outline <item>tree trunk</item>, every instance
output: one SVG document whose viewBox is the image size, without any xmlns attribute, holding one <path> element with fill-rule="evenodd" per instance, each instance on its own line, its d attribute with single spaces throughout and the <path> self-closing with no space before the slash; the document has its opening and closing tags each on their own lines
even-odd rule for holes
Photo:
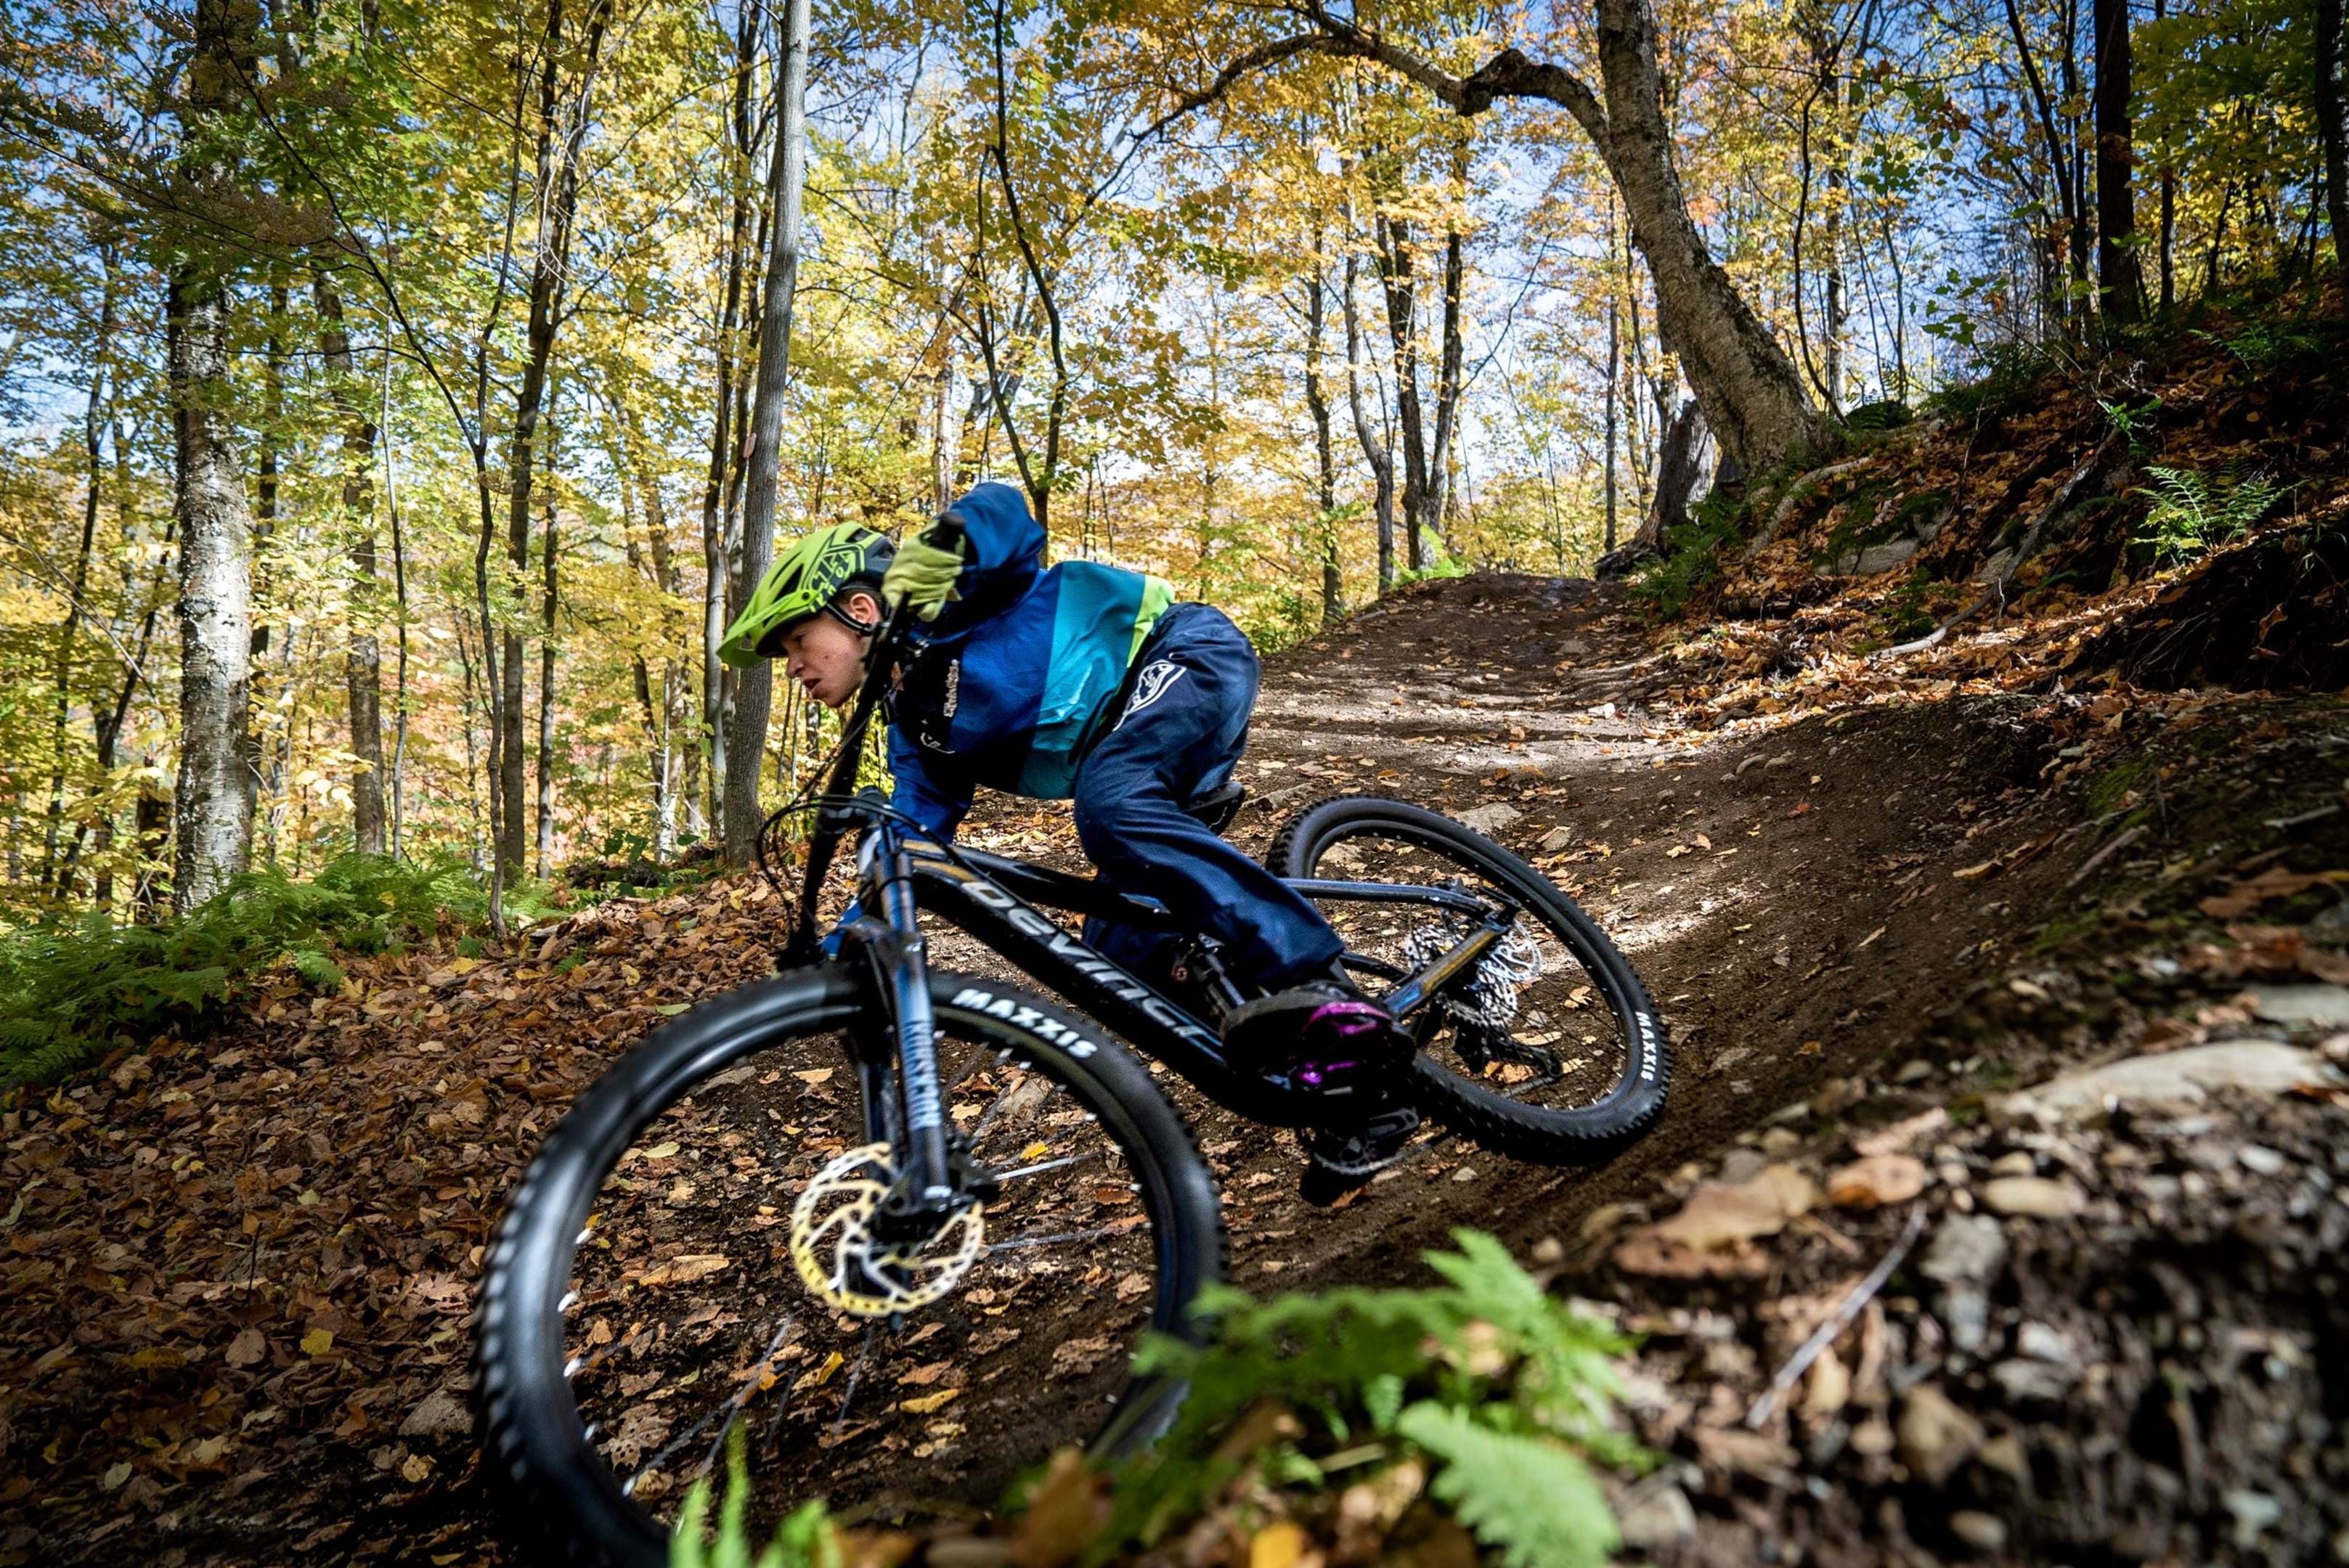
<svg viewBox="0 0 2349 1568">
<path fill-rule="evenodd" d="M 2095 101 L 2098 290 L 2100 305 L 2106 321 L 2133 322 L 2141 315 L 2143 286 L 2135 233 L 2132 179 L 2133 151 L 2130 110 L 2131 46 L 2127 0 L 2093 0 L 2095 43 Z"/>
<path fill-rule="evenodd" d="M 1656 284 L 1660 313 L 1711 428 L 1744 471 L 1759 473 L 1788 455 L 1821 445 L 1829 432 L 1809 405 L 1795 366 L 1713 257 L 1685 201 L 1674 164 L 1657 54 L 1657 28 L 1650 0 L 1596 0 L 1596 41 L 1606 101 L 1569 71 L 1506 47 L 1464 79 L 1361 27 L 1352 17 L 1315 6 L 1305 11 L 1316 31 L 1257 49 L 1235 68 L 1243 71 L 1309 50 L 1371 59 L 1426 88 L 1464 117 L 1481 114 L 1500 98 L 1539 98 L 1563 107 L 1594 143 L 1624 201 L 1631 233 Z"/>
<path fill-rule="evenodd" d="M 625 549 L 629 567 L 666 597 L 677 595 L 680 585 L 661 489 L 656 475 L 639 461 L 643 446 L 619 388 L 607 386 L 607 401 L 612 408 L 610 457 L 621 500 Z M 633 681 L 642 712 L 647 740 L 656 859 L 665 862 L 675 855 L 678 777 L 675 741 L 681 721 L 682 668 L 676 658 L 663 659 L 660 697 L 656 707 L 649 663 L 640 647 L 632 657 Z M 642 504 L 644 549 L 639 551 L 636 500 Z"/>
<path fill-rule="evenodd" d="M 484 857 L 481 829 L 484 826 L 483 796 L 480 791 L 481 757 L 475 736 L 476 698 L 474 664 L 470 653 L 467 634 L 467 616 L 461 612 L 456 615 L 455 632 L 462 681 L 461 721 L 466 754 L 465 776 L 469 821 L 472 829 L 471 860 L 474 870 L 481 872 L 486 861 L 493 870 L 496 859 L 494 851 Z M 492 803 L 495 798 L 494 779 L 491 779 L 487 793 Z M 489 634 L 484 631 L 481 646 L 488 647 Z M 488 727 L 494 734 L 494 724 Z"/>
<path fill-rule="evenodd" d="M 326 367 L 329 397 L 343 421 L 341 501 L 344 525 L 351 530 L 350 561 L 355 573 L 345 661 L 351 750 L 359 762 L 351 782 L 355 849 L 360 853 L 379 854 L 385 850 L 385 795 L 380 705 L 381 650 L 375 629 L 378 565 L 370 479 L 378 429 L 360 401 L 340 296 L 330 280 L 322 273 L 314 280 L 314 297 L 321 320 L 321 349 Z"/>
<path fill-rule="evenodd" d="M 555 631 L 559 597 L 558 514 L 552 489 L 552 455 L 549 451 L 549 492 L 543 512 L 541 674 L 539 692 L 535 864 L 535 874 L 542 879 L 547 877 L 554 849 L 555 818 L 555 769 L 554 717 L 557 655 Z"/>
<path fill-rule="evenodd" d="M 2315 107 L 2321 131 L 2328 223 L 2334 246 L 2336 283 L 2343 285 L 2344 311 L 2349 311 L 2349 133 L 2344 133 L 2343 65 L 2343 0 L 2316 0 L 2313 44 Z"/>
<path fill-rule="evenodd" d="M 211 898 L 249 865 L 254 800 L 254 745 L 249 727 L 248 689 L 251 652 L 251 522 L 231 407 L 228 294 L 224 282 L 191 263 L 175 268 L 171 284 L 169 368 L 177 449 L 175 514 L 180 533 L 179 605 L 181 652 L 181 751 L 175 794 L 174 908 L 183 913 Z M 209 45 L 200 24 L 199 56 L 225 48 L 225 24 L 215 20 Z M 207 2 L 200 15 L 220 16 L 229 6 Z"/>
<path fill-rule="evenodd" d="M 1345 280 L 1341 302 L 1347 341 L 1348 368 L 1347 377 L 1350 409 L 1358 442 L 1373 476 L 1378 589 L 1382 593 L 1392 587 L 1394 580 L 1394 522 L 1395 491 L 1392 455 L 1370 418 L 1361 382 L 1364 375 L 1362 336 L 1356 294 L 1358 257 L 1350 244 L 1345 265 Z"/>
<path fill-rule="evenodd" d="M 550 0 L 545 55 L 539 85 L 536 181 L 541 204 L 533 259 L 523 366 L 508 449 L 508 560 L 518 600 L 530 566 L 530 512 L 537 459 L 537 428 L 544 407 L 553 350 L 559 325 L 579 187 L 580 155 L 589 123 L 594 80 L 613 0 L 596 0 L 587 20 L 578 90 L 564 127 L 557 124 L 563 0 Z M 517 624 L 503 630 L 494 707 L 499 733 L 497 789 L 501 803 L 498 859 L 506 882 L 520 872 L 525 857 L 524 681 L 522 631 Z"/>
<path fill-rule="evenodd" d="M 1610 200 L 1609 217 L 1609 298 L 1607 318 L 1606 384 L 1603 401 L 1604 461 L 1604 541 L 1602 554 L 1612 554 L 1618 547 L 1618 424 L 1620 359 L 1619 327 L 1620 293 L 1611 281 L 1616 253 L 1616 235 L 1613 205 Z"/>
<path fill-rule="evenodd" d="M 1847 378 L 1847 348 L 1851 331 L 1845 235 L 1845 205 L 1847 200 L 1848 176 L 1842 165 L 1843 150 L 1837 142 L 1826 178 L 1828 206 L 1822 222 L 1822 245 L 1826 252 L 1823 366 L 1826 407 L 1832 417 L 1842 418 Z"/>
<path fill-rule="evenodd" d="M 1654 17 L 1646 0 L 1599 0 L 1599 45 L 1608 107 L 1603 153 L 1623 199 L 1630 231 L 1655 283 L 1660 328 L 1676 350 L 1707 425 L 1746 472 L 1761 471 L 1798 449 L 1820 444 L 1825 431 L 1806 399 L 1793 364 L 1710 254 L 1682 194 L 1661 109 Z"/>
<path fill-rule="evenodd" d="M 134 810 L 133 824 L 135 878 L 131 898 L 133 923 L 157 924 L 161 906 L 157 872 L 170 845 L 173 804 L 142 777 Z M 144 758 L 141 765 L 151 766 L 152 758 Z"/>
<path fill-rule="evenodd" d="M 263 417 L 260 428 L 254 488 L 257 503 L 252 543 L 257 596 L 267 601 L 269 547 L 279 519 L 279 459 L 286 421 L 284 391 L 284 323 L 289 304 L 288 291 L 282 284 L 272 284 L 264 352 Z M 252 633 L 252 657 L 257 667 L 271 645 L 268 625 L 256 617 Z M 280 769 L 273 763 L 270 790 L 275 794 Z M 266 711 L 271 695 L 266 690 L 254 694 Z"/>
<path fill-rule="evenodd" d="M 1424 531 L 1433 541 L 1435 555 L 1449 554 L 1447 525 L 1464 362 L 1463 324 L 1464 284 L 1464 237 L 1454 226 L 1447 234 L 1444 276 L 1444 299 L 1434 428 L 1429 452 L 1429 469 Z M 1466 158 L 1463 148 L 1459 175 L 1464 186 Z"/>
<path fill-rule="evenodd" d="M 780 119 L 776 145 L 771 156 L 771 199 L 774 212 L 761 306 L 758 364 L 744 516 L 742 565 L 730 614 L 738 614 L 771 562 L 782 427 L 802 223 L 806 149 L 805 96 L 810 32 L 810 0 L 787 0 L 777 88 Z M 761 660 L 744 668 L 738 680 L 729 754 L 740 763 L 726 778 L 724 836 L 727 861 L 740 868 L 754 861 L 762 817 L 760 789 L 771 698 L 772 662 Z"/>
<path fill-rule="evenodd" d="M 724 524 L 726 497 L 733 463 L 733 414 L 744 273 L 752 216 L 750 186 L 754 132 L 751 112 L 751 74 L 759 52 L 755 7 L 739 6 L 730 120 L 732 150 L 723 298 L 716 332 L 717 368 L 713 433 L 702 511 L 702 539 L 705 570 L 702 628 L 702 706 L 699 743 L 686 765 L 689 785 L 707 762 L 706 788 L 692 789 L 688 814 L 696 832 L 714 825 L 722 831 L 724 780 L 729 768 L 725 720 L 730 674 L 719 655 L 726 628 L 729 543 Z"/>
<path fill-rule="evenodd" d="M 1403 461 L 1402 507 L 1407 537 L 1407 558 L 1410 570 L 1419 573 L 1427 565 L 1422 530 L 1426 510 L 1430 476 L 1418 381 L 1418 337 L 1408 227 L 1402 221 L 1373 214 L 1373 235 L 1396 377 L 1395 407 Z"/>
<path fill-rule="evenodd" d="M 43 892 L 63 896 L 69 891 L 69 876 L 59 872 L 58 860 L 67 782 L 66 742 L 71 712 L 74 648 L 88 583 L 103 486 L 103 449 L 106 434 L 107 379 L 116 318 L 116 280 L 113 242 L 108 239 L 98 245 L 102 271 L 100 306 L 83 429 L 86 486 L 80 533 L 53 658 L 55 692 L 52 734 L 52 765 L 40 884 Z"/>
<path fill-rule="evenodd" d="M 1321 232 L 1316 228 L 1314 266 L 1305 284 L 1306 344 L 1303 388 L 1314 425 L 1317 468 L 1318 532 L 1322 571 L 1322 619 L 1325 625 L 1336 621 L 1340 610 L 1341 581 L 1336 516 L 1337 510 L 1331 412 L 1322 384 L 1321 365 L 1325 333 L 1327 288 Z"/>
<path fill-rule="evenodd" d="M 248 695 L 251 646 L 251 519 L 232 410 L 229 293 L 225 272 L 201 253 L 173 266 L 167 298 L 168 377 L 175 438 L 175 517 L 181 538 L 178 613 L 181 643 L 181 744 L 175 798 L 173 906 L 183 913 L 208 900 L 249 865 L 254 796 Z M 195 0 L 192 57 L 181 113 L 185 148 L 181 171 L 198 191 L 224 190 L 235 175 L 210 146 L 212 117 L 229 108 L 254 67 L 254 13 L 227 0 Z"/>
<path fill-rule="evenodd" d="M 1670 533 L 1688 522 L 1688 508 L 1709 467 L 1711 440 L 1703 421 L 1701 405 L 1692 397 L 1682 401 L 1666 424 L 1659 458 L 1652 506 L 1630 548 L 1635 553 L 1666 553 Z"/>
<path fill-rule="evenodd" d="M 390 358 L 387 353 L 383 371 L 381 438 L 384 455 L 385 508 L 389 521 L 398 637 L 395 686 L 395 737 L 390 762 L 388 797 L 389 852 L 396 860 L 404 854 L 404 786 L 409 717 L 409 602 L 406 580 L 406 550 L 401 517 L 397 499 L 394 447 L 390 431 Z"/>
<path fill-rule="evenodd" d="M 935 336 L 936 375 L 932 396 L 932 460 L 931 485 L 933 511 L 943 513 L 960 492 L 957 481 L 962 429 L 963 406 L 954 397 L 957 356 L 951 308 L 941 308 Z"/>
</svg>

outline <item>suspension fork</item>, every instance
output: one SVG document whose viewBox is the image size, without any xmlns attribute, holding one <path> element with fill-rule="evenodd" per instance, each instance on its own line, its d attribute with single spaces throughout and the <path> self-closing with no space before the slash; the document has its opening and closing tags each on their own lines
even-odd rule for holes
<svg viewBox="0 0 2349 1568">
<path fill-rule="evenodd" d="M 899 1150 L 900 1176 L 884 1207 L 887 1213 L 906 1221 L 941 1220 L 952 1212 L 959 1196 L 949 1161 L 935 1037 L 935 1018 L 926 971 L 926 943 L 919 926 L 909 858 L 892 826 L 879 825 L 861 856 L 860 893 L 879 913 L 861 916 L 843 934 L 862 948 L 871 965 L 876 993 L 893 1024 L 903 1146 Z"/>
</svg>

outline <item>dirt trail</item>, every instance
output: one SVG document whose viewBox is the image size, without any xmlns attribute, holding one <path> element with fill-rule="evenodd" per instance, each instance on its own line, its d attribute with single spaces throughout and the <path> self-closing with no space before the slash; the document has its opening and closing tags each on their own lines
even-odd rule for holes
<svg viewBox="0 0 2349 1568">
<path fill-rule="evenodd" d="M 1241 1284 L 1377 1280 L 1462 1222 L 1489 1227 L 1519 1246 L 1572 1232 L 1593 1208 L 1646 1195 L 1663 1173 L 1712 1154 L 1832 1078 L 1869 1068 L 1981 977 L 1958 954 L 2012 926 L 2009 898 L 1916 901 L 1921 871 L 1956 856 L 1980 861 L 1967 832 L 1984 800 L 2032 782 L 2041 762 L 2013 700 L 1926 711 L 1879 709 L 1754 736 L 1706 732 L 1633 702 L 1651 668 L 1641 625 L 1615 593 L 1586 583 L 1485 576 L 1417 589 L 1270 660 L 1244 777 L 1255 797 L 1234 836 L 1258 850 L 1288 810 L 1332 793 L 1375 790 L 1463 812 L 1549 872 L 1616 937 L 1664 1012 L 1678 1064 L 1669 1112 L 1657 1131 L 1604 1171 L 1537 1171 L 1443 1143 L 1338 1216 L 1306 1226 L 1285 1180 L 1250 1189 L 1247 1179 L 1295 1155 L 1257 1137 L 1246 1145 L 1263 1163 L 1228 1178 Z"/>
<path fill-rule="evenodd" d="M 1602 1171 L 1535 1170 L 1439 1138 L 1335 1214 L 1303 1207 L 1290 1140 L 1195 1107 L 1226 1191 L 1237 1283 L 1253 1290 L 1394 1281 L 1454 1225 L 1487 1227 L 1653 1336 L 1637 1401 L 1642 1437 L 1677 1461 L 1630 1505 L 1670 1516 L 1637 1535 L 1660 1553 L 1794 1559 L 1909 1551 L 1910 1533 L 1879 1504 L 1919 1506 L 1915 1476 L 1877 1449 L 1860 1470 L 1853 1434 L 1889 1417 L 1894 1391 L 1856 1380 L 1851 1411 L 1759 1453 L 1729 1429 L 1789 1347 L 1783 1296 L 1833 1288 L 1898 1240 L 1895 1211 L 1813 1220 L 1756 1274 L 1657 1282 L 1609 1261 L 1624 1227 L 1670 1211 L 1704 1174 L 1751 1175 L 1768 1159 L 1825 1168 L 1867 1133 L 1936 1109 L 1955 1119 L 1935 1158 L 1948 1202 L 2009 1149 L 1974 1130 L 1986 1097 L 2082 1061 L 2207 1037 L 2244 983 L 2324 973 L 2328 953 L 2196 911 L 2257 876 L 2302 876 L 2251 918 L 2307 917 L 2348 858 L 2340 778 L 2349 731 L 2337 704 L 2282 698 L 2189 700 L 2142 716 L 2070 697 L 1927 691 L 1803 717 L 1718 722 L 1639 706 L 1658 682 L 1647 634 L 1616 591 L 1541 578 L 1484 576 L 1417 586 L 1268 661 L 1236 838 L 1259 851 L 1285 812 L 1327 794 L 1373 789 L 1464 813 L 1551 872 L 1619 939 L 1668 1019 L 1678 1063 L 1667 1116 L 1651 1136 Z M 118 1064 L 111 1076 L 0 1118 L 16 1212 L 7 1217 L 0 1563 L 149 1557 L 171 1563 L 497 1561 L 456 1392 L 467 1297 L 499 1199 L 565 1099 L 661 1015 L 764 972 L 765 892 L 739 883 L 592 911 L 564 944 L 476 966 L 425 954 L 356 965 L 348 995 L 305 1000 L 291 984 L 254 1030 Z M 1063 810 L 986 804 L 968 832 L 981 846 L 1070 854 Z M 2289 1150 L 2343 1146 L 2337 1106 L 2305 1103 Z M 2200 1465 L 2189 1523 L 2232 1506 L 2223 1455 Z M 2065 1253 L 2076 1280 L 2103 1277 L 2085 1242 Z M 2133 1452 L 2127 1409 L 2096 1439 Z M 1941 1328 L 1903 1341 L 1924 1367 Z"/>
</svg>

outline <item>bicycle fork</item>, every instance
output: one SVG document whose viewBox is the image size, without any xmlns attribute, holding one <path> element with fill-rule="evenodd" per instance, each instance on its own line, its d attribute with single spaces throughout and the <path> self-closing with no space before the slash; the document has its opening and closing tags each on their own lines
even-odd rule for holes
<svg viewBox="0 0 2349 1568">
<path fill-rule="evenodd" d="M 924 1241 L 968 1201 L 990 1195 L 984 1175 L 958 1169 L 947 1130 L 936 1044 L 935 1017 L 926 970 L 926 942 L 919 925 L 910 863 L 891 827 L 882 824 L 859 849 L 859 897 L 880 914 L 863 914 L 843 932 L 843 942 L 861 947 L 871 968 L 874 995 L 891 1023 L 897 1091 L 896 1177 L 876 1219 L 876 1228 L 888 1241 Z M 859 1061 L 867 1106 L 878 1105 L 886 1092 L 882 1062 Z M 884 1130 L 869 1130 L 878 1140 Z"/>
</svg>

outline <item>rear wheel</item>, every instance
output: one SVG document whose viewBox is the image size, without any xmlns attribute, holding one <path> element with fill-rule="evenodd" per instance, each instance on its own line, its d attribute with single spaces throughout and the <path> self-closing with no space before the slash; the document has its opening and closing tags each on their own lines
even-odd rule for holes
<svg viewBox="0 0 2349 1568">
<path fill-rule="evenodd" d="M 1299 812 L 1278 830 L 1266 859 L 1281 877 L 1455 887 L 1517 909 L 1507 939 L 1475 971 L 1405 1022 L 1421 1046 L 1414 1066 L 1420 1107 L 1488 1148 L 1535 1163 L 1587 1164 L 1604 1161 L 1646 1131 L 1662 1109 L 1671 1063 L 1664 1028 L 1629 963 L 1573 901 L 1519 857 L 1449 818 L 1407 802 L 1357 795 L 1326 800 Z M 1317 904 L 1348 944 L 1348 965 L 1371 994 L 1455 944 L 1474 928 L 1466 919 L 1428 905 L 1323 898 Z"/>
<path fill-rule="evenodd" d="M 865 1147 L 859 1082 L 843 1035 L 864 1019 L 862 985 L 831 965 L 787 975 L 711 1002 L 656 1032 L 585 1094 L 549 1138 L 509 1205 L 488 1262 L 477 1318 L 476 1388 L 489 1460 L 513 1485 L 528 1522 L 556 1535 L 574 1561 L 652 1566 L 667 1562 L 667 1531 L 692 1482 L 721 1467 L 730 1430 L 744 1435 L 761 1529 L 812 1496 L 849 1518 L 917 1519 L 982 1512 L 1016 1470 L 1072 1439 L 1112 1454 L 1149 1439 L 1171 1417 L 1181 1388 L 1134 1381 L 1126 1366 L 1143 1331 L 1187 1332 L 1190 1300 L 1222 1270 L 1223 1235 L 1213 1181 L 1178 1116 L 1132 1056 L 1065 1012 L 991 981 L 933 973 L 944 1108 L 1002 1191 L 970 1221 L 878 1264 L 862 1220 L 889 1174 L 887 1145 Z M 868 1087 L 894 1100 L 894 1085 L 876 1073 Z"/>
</svg>

